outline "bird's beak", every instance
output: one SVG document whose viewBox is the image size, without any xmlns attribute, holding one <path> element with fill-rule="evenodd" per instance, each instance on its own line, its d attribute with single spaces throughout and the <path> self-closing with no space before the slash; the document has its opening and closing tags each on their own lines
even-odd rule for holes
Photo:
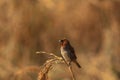
<svg viewBox="0 0 120 80">
<path fill-rule="evenodd" d="M 62 42 L 62 40 L 59 40 L 59 42 Z"/>
</svg>

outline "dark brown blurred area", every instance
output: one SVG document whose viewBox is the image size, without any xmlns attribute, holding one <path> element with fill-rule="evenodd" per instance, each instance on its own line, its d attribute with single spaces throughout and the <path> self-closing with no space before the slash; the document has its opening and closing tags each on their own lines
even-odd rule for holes
<svg viewBox="0 0 120 80">
<path fill-rule="evenodd" d="M 70 39 L 71 43 L 75 48 L 79 63 L 81 64 L 83 68 L 75 71 L 75 75 L 78 80 L 120 80 L 120 0 L 1 0 L 0 3 L 0 80 L 35 80 L 36 78 L 31 79 L 27 76 L 24 76 L 24 78 L 16 79 L 12 77 L 19 72 L 22 68 L 25 73 L 24 68 L 32 66 L 36 67 L 34 76 L 36 74 L 36 70 L 38 70 L 38 66 L 42 65 L 46 59 L 45 55 L 36 55 L 36 51 L 43 51 L 52 52 L 60 56 L 59 45 L 58 40 L 65 38 Z M 64 67 L 57 66 L 55 71 L 50 73 L 50 80 L 71 80 L 69 72 L 64 73 Z M 33 75 L 34 69 L 32 73 Z M 20 74 L 16 75 L 19 76 Z"/>
</svg>

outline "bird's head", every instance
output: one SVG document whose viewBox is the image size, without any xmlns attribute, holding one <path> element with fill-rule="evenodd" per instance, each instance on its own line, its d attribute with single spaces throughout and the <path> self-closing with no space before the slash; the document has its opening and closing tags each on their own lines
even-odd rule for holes
<svg viewBox="0 0 120 80">
<path fill-rule="evenodd" d="M 70 44 L 70 42 L 66 39 L 61 39 L 63 40 L 59 40 L 61 46 L 65 46 Z"/>
</svg>

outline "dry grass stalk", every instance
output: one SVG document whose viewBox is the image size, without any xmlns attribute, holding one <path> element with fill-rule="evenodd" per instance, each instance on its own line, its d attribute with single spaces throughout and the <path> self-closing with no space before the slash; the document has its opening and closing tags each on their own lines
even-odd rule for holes
<svg viewBox="0 0 120 80">
<path fill-rule="evenodd" d="M 71 65 L 69 66 L 68 67 L 71 73 L 72 77 L 73 80 L 76 80 L 75 76 L 72 69 Z"/>
<path fill-rule="evenodd" d="M 39 73 L 38 80 L 48 80 L 48 72 L 54 67 L 51 67 L 55 64 L 62 63 L 66 63 L 63 58 L 59 57 L 52 53 L 49 53 L 42 51 L 38 52 L 35 53 L 39 54 L 45 54 L 50 56 L 51 58 L 48 59 L 41 68 Z M 72 77 L 73 80 L 76 80 L 74 75 L 72 69 L 71 65 L 68 65 L 68 67 L 71 73 Z"/>
<path fill-rule="evenodd" d="M 46 65 L 44 65 L 43 69 L 42 67 L 39 73 L 38 80 L 48 80 L 48 73 L 52 65 L 50 64 Z"/>
<path fill-rule="evenodd" d="M 38 80 L 48 80 L 48 73 L 52 68 L 53 64 L 62 63 L 63 63 L 63 59 L 62 58 L 57 56 L 52 53 L 49 53 L 41 51 L 42 52 L 35 52 L 38 54 L 46 54 L 50 56 L 52 58 L 50 58 L 45 62 L 43 66 L 42 65 L 39 73 Z"/>
</svg>

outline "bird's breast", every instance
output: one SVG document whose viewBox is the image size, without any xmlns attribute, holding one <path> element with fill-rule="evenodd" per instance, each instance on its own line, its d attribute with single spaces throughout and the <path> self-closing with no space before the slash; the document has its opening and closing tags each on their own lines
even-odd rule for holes
<svg viewBox="0 0 120 80">
<path fill-rule="evenodd" d="M 69 62 L 70 61 L 70 57 L 67 55 L 69 55 L 69 51 L 65 50 L 67 49 L 61 48 L 61 54 L 66 61 Z"/>
</svg>

